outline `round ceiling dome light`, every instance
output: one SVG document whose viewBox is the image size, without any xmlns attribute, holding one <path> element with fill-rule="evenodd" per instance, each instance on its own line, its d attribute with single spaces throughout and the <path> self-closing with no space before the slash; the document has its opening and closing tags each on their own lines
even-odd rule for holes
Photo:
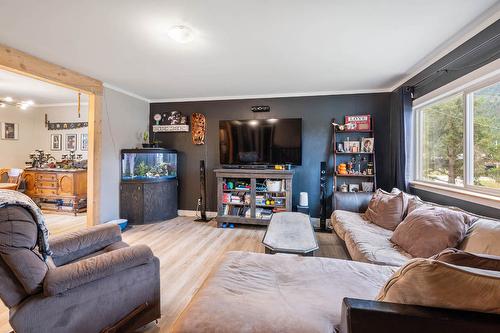
<svg viewBox="0 0 500 333">
<path fill-rule="evenodd" d="M 194 33 L 192 29 L 190 27 L 182 25 L 177 25 L 172 27 L 171 27 L 168 32 L 168 36 L 172 39 L 180 43 L 187 43 L 192 41 L 194 37 Z"/>
</svg>

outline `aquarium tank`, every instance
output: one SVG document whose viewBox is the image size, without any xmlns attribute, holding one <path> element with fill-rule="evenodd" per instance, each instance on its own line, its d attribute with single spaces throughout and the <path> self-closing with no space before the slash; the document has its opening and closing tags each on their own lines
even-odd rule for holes
<svg viewBox="0 0 500 333">
<path fill-rule="evenodd" d="M 150 148 L 146 149 L 127 149 L 121 151 L 121 180 L 153 180 L 172 179 L 177 177 L 177 151 L 168 149 L 158 148 Z"/>
</svg>

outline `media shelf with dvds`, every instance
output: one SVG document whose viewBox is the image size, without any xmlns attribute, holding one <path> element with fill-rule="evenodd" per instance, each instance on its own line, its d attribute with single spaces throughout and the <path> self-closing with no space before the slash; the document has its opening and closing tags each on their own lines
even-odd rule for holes
<svg viewBox="0 0 500 333">
<path fill-rule="evenodd" d="M 217 180 L 218 212 L 217 221 L 219 227 L 223 223 L 262 225 L 268 225 L 273 214 L 277 212 L 292 211 L 292 183 L 294 171 L 292 170 L 254 169 L 215 169 Z"/>
</svg>

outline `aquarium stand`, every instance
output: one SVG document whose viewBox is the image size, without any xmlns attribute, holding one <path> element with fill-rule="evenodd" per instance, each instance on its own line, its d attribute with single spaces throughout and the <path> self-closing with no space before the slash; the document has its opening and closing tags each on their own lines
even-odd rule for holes
<svg viewBox="0 0 500 333">
<path fill-rule="evenodd" d="M 150 148 L 146 149 L 130 149 L 122 150 L 122 167 L 120 189 L 120 218 L 128 220 L 130 224 L 146 224 L 165 221 L 177 217 L 178 207 L 177 153 L 175 150 L 171 150 L 159 148 Z"/>
</svg>

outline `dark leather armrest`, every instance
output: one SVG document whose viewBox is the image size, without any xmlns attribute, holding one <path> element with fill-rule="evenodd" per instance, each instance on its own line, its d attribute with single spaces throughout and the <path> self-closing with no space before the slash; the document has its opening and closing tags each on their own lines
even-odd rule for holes
<svg viewBox="0 0 500 333">
<path fill-rule="evenodd" d="M 399 304 L 366 300 L 344 298 L 342 308 L 342 312 L 340 332 L 345 333 L 383 332 L 386 333 L 398 332 L 413 333 L 438 333 L 447 332 L 478 333 L 476 332 L 488 333 L 499 332 L 500 322 L 500 315 L 496 314 L 467 311 L 411 305 Z"/>
<path fill-rule="evenodd" d="M 56 266 L 60 266 L 100 250 L 114 243 L 122 240 L 120 229 L 118 225 L 110 224 L 103 224 L 94 227 L 80 230 L 70 233 L 50 238 L 49 241 L 50 247 L 53 253 L 52 258 Z"/>
<path fill-rule="evenodd" d="M 342 210 L 354 212 L 359 213 L 363 213 L 365 212 L 372 197 L 374 193 L 362 192 L 335 192 L 333 196 L 333 210 Z"/>
<path fill-rule="evenodd" d="M 154 256 L 150 248 L 144 244 L 120 249 L 93 257 L 69 264 L 64 266 L 53 268 L 48 271 L 44 281 L 44 296 L 52 296 L 63 293 L 69 290 L 83 285 L 115 274 L 133 267 L 152 262 Z"/>
</svg>

